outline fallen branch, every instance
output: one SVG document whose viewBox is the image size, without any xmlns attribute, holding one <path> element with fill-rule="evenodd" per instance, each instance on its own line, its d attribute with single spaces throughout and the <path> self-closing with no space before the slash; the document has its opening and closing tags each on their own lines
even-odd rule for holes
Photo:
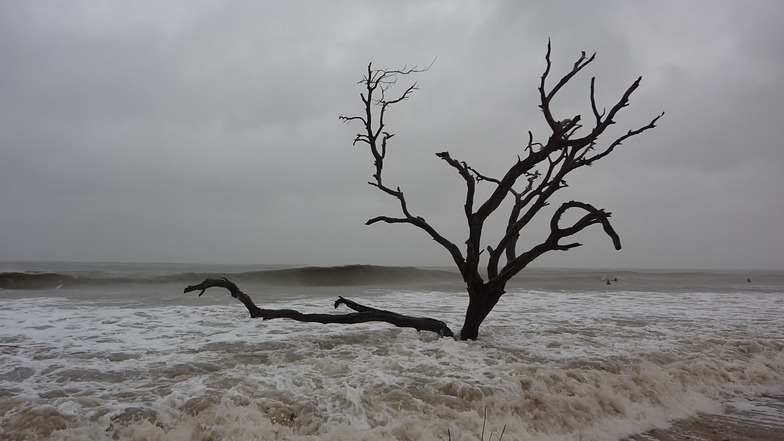
<svg viewBox="0 0 784 441">
<path fill-rule="evenodd" d="M 265 320 L 280 318 L 286 318 L 303 322 L 313 322 L 325 324 L 352 324 L 370 322 L 385 322 L 396 326 L 434 332 L 444 337 L 454 337 L 454 334 L 445 322 L 427 317 L 414 317 L 374 308 L 340 297 L 334 303 L 335 308 L 344 305 L 357 312 L 341 314 L 330 314 L 304 313 L 290 309 L 266 309 L 257 307 L 250 297 L 239 289 L 237 285 L 225 278 L 219 279 L 209 278 L 196 285 L 190 285 L 184 289 L 184 293 L 200 290 L 199 297 L 209 288 L 218 287 L 227 289 L 232 296 L 242 302 L 248 310 L 252 318 L 261 318 Z"/>
</svg>

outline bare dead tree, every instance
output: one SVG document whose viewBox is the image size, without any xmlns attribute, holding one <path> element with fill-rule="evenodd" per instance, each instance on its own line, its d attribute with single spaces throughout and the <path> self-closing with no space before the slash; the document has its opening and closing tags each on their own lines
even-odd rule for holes
<svg viewBox="0 0 784 441">
<path fill-rule="evenodd" d="M 539 85 L 540 107 L 551 132 L 545 143 L 535 142 L 531 131 L 523 152 L 501 178 L 490 177 L 443 151 L 435 155 L 457 171 L 466 185 L 464 211 L 469 233 L 463 249 L 442 235 L 422 217 L 410 212 L 402 188 L 389 186 L 381 179 L 389 143 L 394 135 L 386 129 L 385 117 L 391 108 L 408 99 L 418 88 L 416 82 L 397 94 L 391 93 L 400 78 L 424 72 L 430 68 L 374 69 L 370 63 L 360 84 L 363 89 L 360 95 L 364 110 L 360 116 L 339 116 L 345 123 L 360 122 L 363 129 L 355 136 L 354 143 L 366 144 L 373 155 L 375 171 L 369 184 L 397 200 L 402 216 L 378 216 L 366 221 L 367 225 L 378 223 L 409 224 L 424 231 L 447 251 L 456 265 L 466 285 L 469 301 L 459 338 L 465 340 L 477 339 L 479 327 L 505 292 L 506 284 L 535 259 L 550 251 L 565 251 L 581 246 L 580 242 L 572 242 L 570 238 L 590 226 L 600 224 L 617 249 L 621 248 L 620 240 L 609 221 L 610 213 L 585 202 L 573 201 L 563 203 L 551 214 L 549 234 L 544 240 L 528 249 L 518 252 L 518 243 L 522 231 L 549 203 L 550 198 L 559 190 L 567 186 L 565 179 L 570 172 L 592 164 L 608 155 L 626 140 L 654 128 L 662 113 L 643 126 L 625 133 L 602 147 L 598 147 L 598 140 L 612 124 L 620 111 L 629 104 L 629 99 L 640 83 L 641 77 L 632 83 L 609 111 L 599 111 L 595 95 L 595 77 L 590 82 L 591 123 L 583 128 L 581 115 L 561 120 L 555 118 L 551 109 L 552 100 L 573 78 L 595 59 L 595 54 L 588 57 L 584 51 L 568 72 L 549 88 L 547 84 L 551 69 L 551 47 L 548 41 L 545 69 Z M 403 327 L 434 332 L 442 336 L 455 336 L 443 321 L 425 317 L 415 317 L 369 307 L 341 297 L 334 303 L 335 309 L 343 304 L 355 312 L 344 314 L 308 314 L 289 309 L 261 309 L 229 279 L 210 278 L 196 285 L 186 287 L 185 292 L 200 291 L 200 295 L 210 287 L 222 287 L 245 305 L 251 317 L 265 319 L 285 318 L 306 322 L 347 324 L 380 321 Z M 482 234 L 487 221 L 509 197 L 512 203 L 503 234 L 489 245 L 483 246 Z M 483 201 L 476 201 L 476 187 L 481 181 L 492 185 L 489 196 Z M 585 213 L 571 225 L 562 226 L 562 216 L 571 209 Z M 481 272 L 481 256 L 486 251 L 486 281 Z"/>
<path fill-rule="evenodd" d="M 521 252 L 517 248 L 521 232 L 542 210 L 557 191 L 567 187 L 565 177 L 573 171 L 593 164 L 611 153 L 626 140 L 654 128 L 662 113 L 643 126 L 627 132 L 601 147 L 598 140 L 613 123 L 641 82 L 641 77 L 636 79 L 609 110 L 599 110 L 595 94 L 595 76 L 590 83 L 590 97 L 592 121 L 584 127 L 581 114 L 561 120 L 554 116 L 551 104 L 556 95 L 587 66 L 595 60 L 595 53 L 589 57 L 583 51 L 569 71 L 552 86 L 547 87 L 551 72 L 551 46 L 548 41 L 545 67 L 539 86 L 540 107 L 551 132 L 545 143 L 535 142 L 530 131 L 524 151 L 501 178 L 487 177 L 463 161 L 453 158 L 448 151 L 435 154 L 457 171 L 464 181 L 466 188 L 464 211 L 469 234 L 462 249 L 442 235 L 422 217 L 410 212 L 404 192 L 400 188 L 387 185 L 382 178 L 384 163 L 393 134 L 387 130 L 385 118 L 391 108 L 408 99 L 419 87 L 414 83 L 394 96 L 391 91 L 400 78 L 426 71 L 415 67 L 397 70 L 374 69 L 370 63 L 360 83 L 363 89 L 360 96 L 364 109 L 360 116 L 339 116 L 346 123 L 360 122 L 362 129 L 355 137 L 354 144 L 366 144 L 373 155 L 375 171 L 369 184 L 397 200 L 402 216 L 378 216 L 366 221 L 367 225 L 378 223 L 409 224 L 424 231 L 448 252 L 466 284 L 469 300 L 463 325 L 459 335 L 461 339 L 476 339 L 481 324 L 505 292 L 506 283 L 538 257 L 550 251 L 565 251 L 581 246 L 579 242 L 571 241 L 571 237 L 592 225 L 601 225 L 616 249 L 621 249 L 620 239 L 609 221 L 611 213 L 585 202 L 571 201 L 560 204 L 551 217 L 549 234 L 543 241 Z M 514 201 L 502 236 L 483 247 L 483 233 L 486 222 L 508 197 Z M 476 187 L 482 181 L 494 186 L 485 201 L 476 201 Z M 565 213 L 571 210 L 585 212 L 575 223 L 563 226 L 561 222 Z M 487 250 L 485 273 L 487 280 L 482 276 L 480 256 Z"/>
</svg>

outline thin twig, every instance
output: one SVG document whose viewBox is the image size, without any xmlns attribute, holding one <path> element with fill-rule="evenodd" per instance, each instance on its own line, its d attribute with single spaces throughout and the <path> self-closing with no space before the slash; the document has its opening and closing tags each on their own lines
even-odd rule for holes
<svg viewBox="0 0 784 441">
<path fill-rule="evenodd" d="M 487 406 L 485 406 L 484 410 L 483 423 L 481 435 L 480 440 L 484 441 L 484 434 L 487 417 Z"/>
</svg>

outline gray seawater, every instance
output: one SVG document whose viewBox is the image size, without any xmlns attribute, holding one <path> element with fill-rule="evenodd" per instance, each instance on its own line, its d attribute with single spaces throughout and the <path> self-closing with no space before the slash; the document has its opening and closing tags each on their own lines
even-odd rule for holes
<svg viewBox="0 0 784 441">
<path fill-rule="evenodd" d="M 181 290 L 208 277 L 227 276 L 264 307 L 294 308 L 307 312 L 333 312 L 332 303 L 338 295 L 384 309 L 442 319 L 458 331 L 467 300 L 457 275 L 447 269 L 356 266 L 325 268 L 127 264 L 0 263 L 0 440 L 477 440 L 504 433 L 503 440 L 618 440 L 700 414 L 721 414 L 729 403 L 752 403 L 784 395 L 784 272 L 725 272 L 530 270 L 520 275 L 482 327 L 479 342 L 460 342 L 385 324 L 329 325 L 250 319 L 245 308 L 217 287 L 198 297 Z M 784 425 L 784 415 L 768 414 L 759 423 Z"/>
</svg>

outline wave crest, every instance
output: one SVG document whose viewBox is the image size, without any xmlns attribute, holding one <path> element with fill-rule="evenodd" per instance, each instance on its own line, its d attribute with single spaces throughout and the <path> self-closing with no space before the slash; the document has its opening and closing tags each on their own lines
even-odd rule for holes
<svg viewBox="0 0 784 441">
<path fill-rule="evenodd" d="M 257 282 L 281 285 L 314 286 L 343 286 L 374 285 L 378 284 L 389 285 L 429 282 L 451 282 L 459 280 L 457 274 L 444 270 L 422 269 L 411 267 L 392 267 L 369 265 L 346 265 L 340 266 L 318 267 L 314 266 L 256 271 L 238 274 L 238 279 L 252 279 Z"/>
<path fill-rule="evenodd" d="M 393 267 L 357 264 L 340 266 L 311 266 L 240 272 L 185 272 L 159 276 L 119 274 L 113 274 L 109 272 L 0 272 L 0 289 L 11 290 L 45 290 L 91 286 L 107 286 L 112 284 L 145 283 L 155 283 L 188 284 L 209 277 L 226 277 L 238 282 L 282 286 L 324 286 L 403 285 L 417 283 L 438 283 L 459 282 L 459 277 L 456 273 L 445 270 L 423 269 L 412 267 Z"/>
</svg>

